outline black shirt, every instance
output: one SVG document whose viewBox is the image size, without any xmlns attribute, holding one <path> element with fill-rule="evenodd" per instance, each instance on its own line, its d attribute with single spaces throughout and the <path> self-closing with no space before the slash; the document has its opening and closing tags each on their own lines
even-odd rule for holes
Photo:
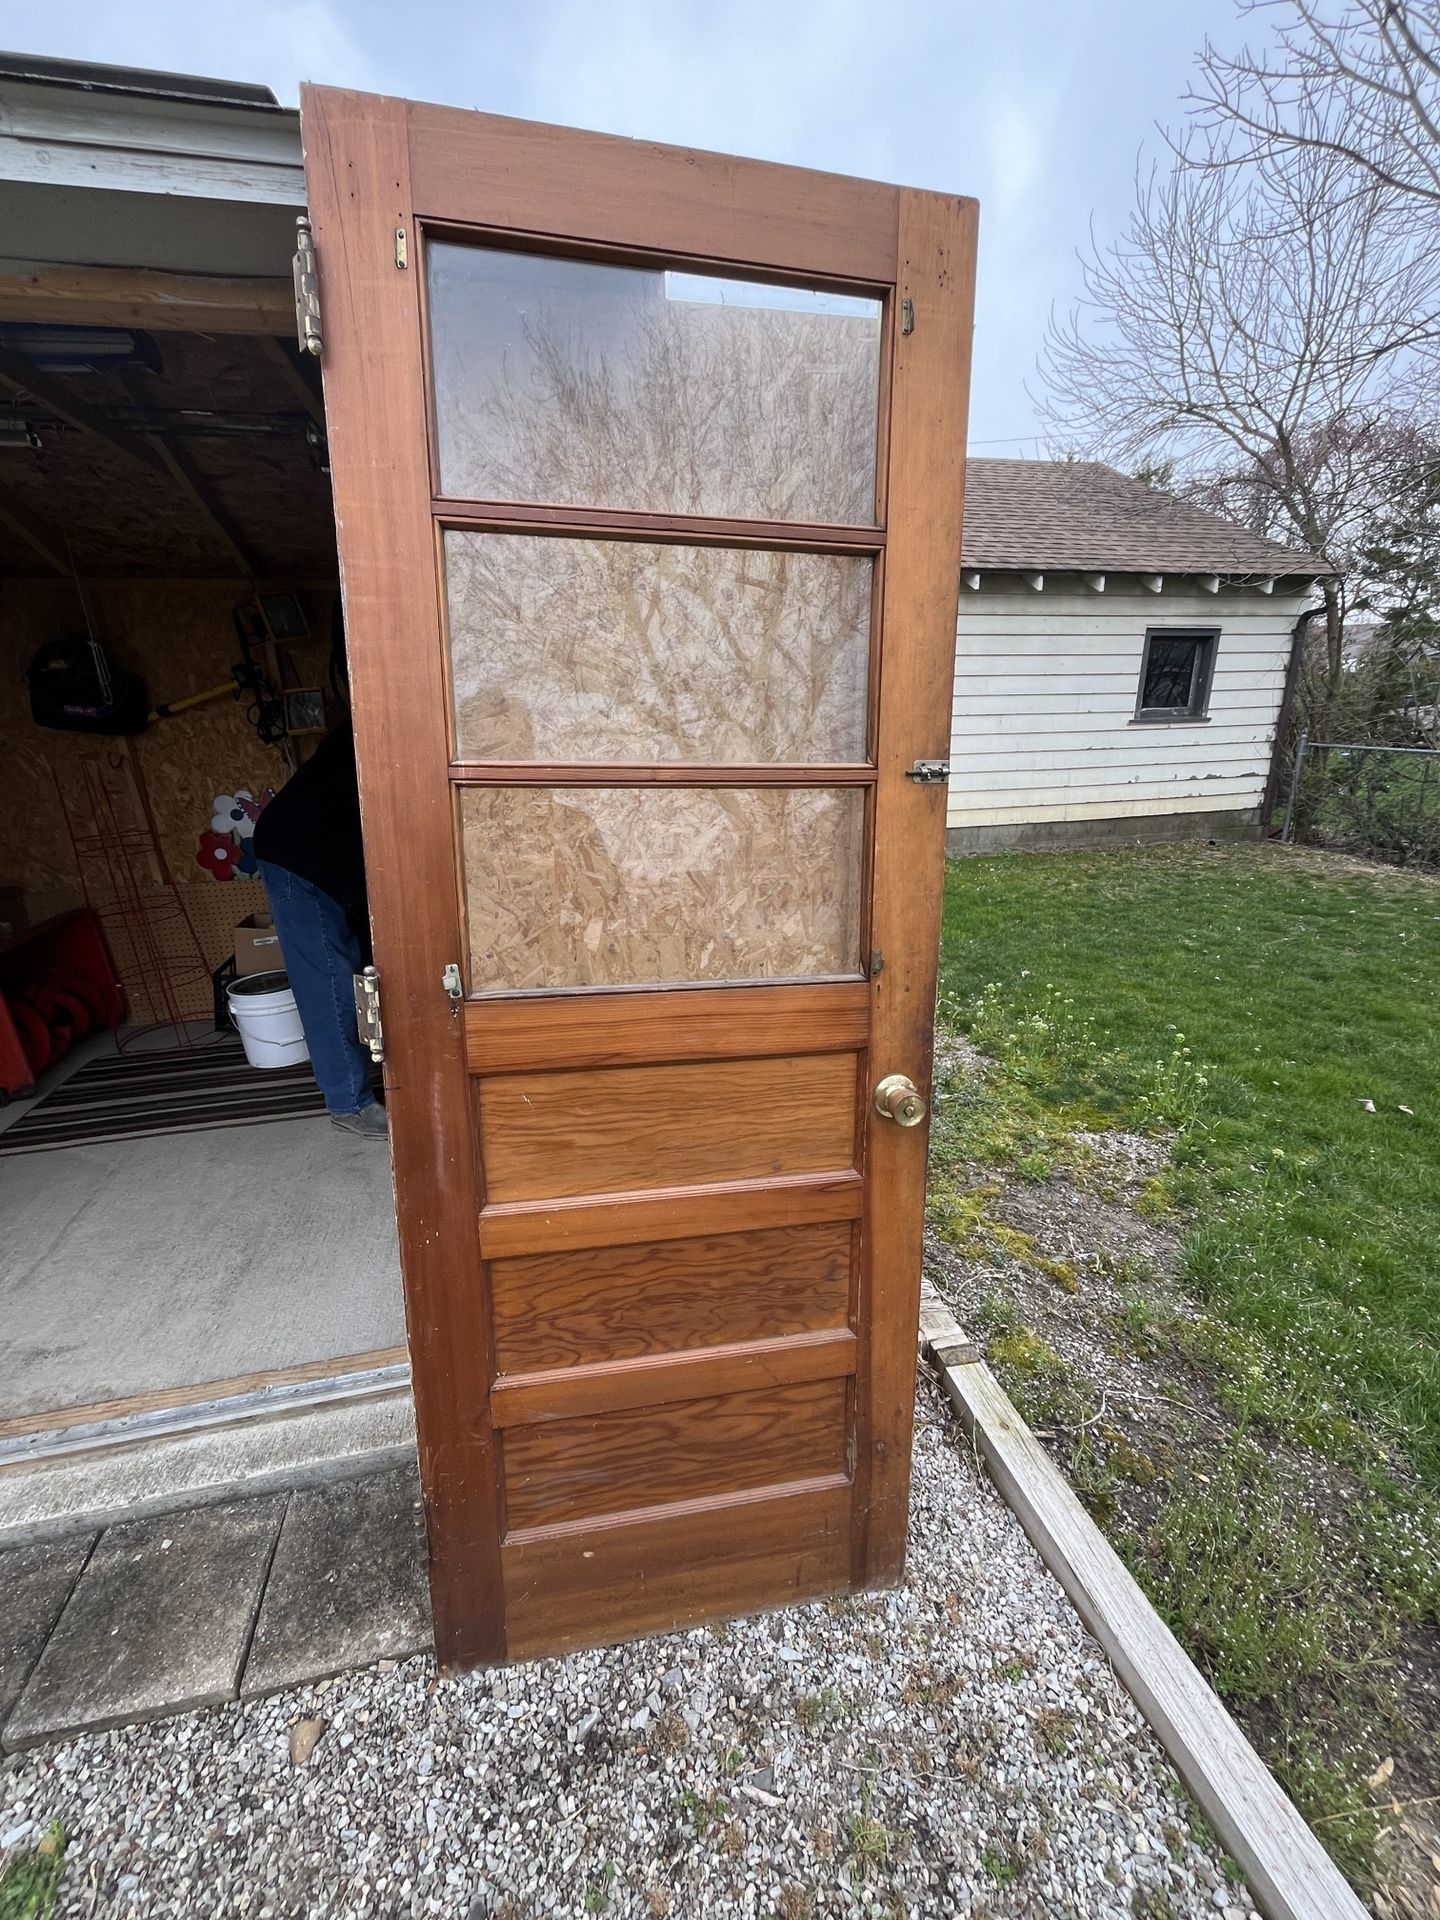
<svg viewBox="0 0 1440 1920">
<path fill-rule="evenodd" d="M 252 845 L 257 860 L 288 870 L 321 889 L 340 904 L 358 934 L 368 942 L 368 921 L 360 814 L 352 727 L 347 720 L 327 737 L 262 811 L 256 823 Z"/>
</svg>

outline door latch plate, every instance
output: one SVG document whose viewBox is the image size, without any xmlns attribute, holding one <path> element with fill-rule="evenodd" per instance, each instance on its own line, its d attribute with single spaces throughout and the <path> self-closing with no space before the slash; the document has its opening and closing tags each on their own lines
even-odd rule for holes
<svg viewBox="0 0 1440 1920">
<path fill-rule="evenodd" d="M 451 962 L 442 971 L 442 984 L 449 1001 L 452 1019 L 458 1018 L 464 995 L 464 990 L 461 972 L 457 963 Z"/>
<path fill-rule="evenodd" d="M 950 776 L 950 766 L 947 760 L 917 760 L 908 771 L 906 777 L 919 785 L 947 784 Z"/>
</svg>

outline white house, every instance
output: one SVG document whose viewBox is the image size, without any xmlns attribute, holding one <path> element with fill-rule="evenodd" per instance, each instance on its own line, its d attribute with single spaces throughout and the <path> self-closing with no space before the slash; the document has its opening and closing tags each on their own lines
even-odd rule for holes
<svg viewBox="0 0 1440 1920">
<path fill-rule="evenodd" d="M 1313 582 L 1330 569 L 1317 557 L 1281 547 L 1100 464 L 972 458 L 968 463 L 946 841 L 952 853 L 1244 833 L 1259 826 L 1301 613 L 1316 600 Z"/>
</svg>

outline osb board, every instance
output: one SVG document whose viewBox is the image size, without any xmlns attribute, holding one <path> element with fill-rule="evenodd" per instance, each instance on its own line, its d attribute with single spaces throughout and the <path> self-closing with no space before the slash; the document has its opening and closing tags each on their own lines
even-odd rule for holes
<svg viewBox="0 0 1440 1920">
<path fill-rule="evenodd" d="M 457 739 L 462 759 L 841 763 L 861 761 L 865 755 L 872 561 L 865 557 L 451 531 L 444 538 Z"/>
<path fill-rule="evenodd" d="M 862 789 L 507 788 L 472 786 L 462 793 L 461 822 L 469 927 L 471 984 L 475 991 L 809 977 L 857 973 L 865 796 Z"/>
<path fill-rule="evenodd" d="M 22 886 L 32 920 L 82 900 L 81 878 L 55 784 L 57 774 L 82 828 L 87 825 L 85 760 L 132 753 L 150 799 L 165 861 L 186 902 L 210 968 L 229 955 L 234 923 L 264 900 L 258 882 L 218 882 L 195 863 L 201 833 L 209 827 L 215 794 L 245 787 L 256 793 L 283 785 L 288 770 L 279 748 L 263 746 L 232 696 L 152 726 L 143 734 L 122 742 L 37 728 L 31 720 L 23 674 L 41 641 L 85 626 L 76 588 L 60 582 L 9 581 L 0 586 L 0 782 L 0 883 Z M 141 673 L 151 700 L 175 701 L 227 680 L 237 649 L 230 611 L 248 596 L 242 583 L 184 581 L 125 581 L 89 585 L 84 594 L 96 634 L 110 644 L 123 664 Z M 328 652 L 329 596 L 318 592 L 303 597 L 315 639 L 291 652 L 301 681 L 321 684 Z M 140 957 L 127 952 L 105 915 L 134 1019 L 158 1018 Z M 119 892 L 121 865 L 102 851 L 86 868 L 93 895 Z M 182 928 L 165 924 L 154 934 L 164 950 L 196 969 L 192 946 Z M 211 1006 L 209 982 L 191 981 L 186 992 L 186 1013 L 202 1018 Z M 164 903 L 159 870 L 137 859 L 137 877 L 148 900 Z M 117 785 L 126 787 L 123 770 L 114 769 Z"/>
</svg>

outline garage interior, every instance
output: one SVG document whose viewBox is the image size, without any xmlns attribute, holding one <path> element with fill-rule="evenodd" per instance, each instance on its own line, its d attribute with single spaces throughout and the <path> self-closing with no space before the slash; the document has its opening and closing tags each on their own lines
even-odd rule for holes
<svg viewBox="0 0 1440 1920">
<path fill-rule="evenodd" d="M 307 1066 L 267 1074 L 248 1065 L 223 1010 L 229 970 L 267 964 L 264 886 L 245 866 L 254 813 L 344 712 L 344 675 L 331 638 L 338 579 L 319 373 L 281 333 L 293 213 L 237 206 L 204 223 L 212 271 L 229 232 L 242 259 L 264 252 L 271 275 L 248 284 L 208 281 L 179 313 L 154 307 L 153 238 L 135 270 L 42 263 L 0 300 L 0 959 L 0 1529 L 7 1525 L 6 1473 L 143 1443 L 374 1395 L 406 1400 L 405 1336 L 388 1153 L 330 1126 Z M 93 642 L 144 690 L 142 730 L 111 736 L 35 724 L 28 675 L 46 648 Z M 145 209 L 157 235 L 173 235 L 204 208 Z M 93 1477 L 58 1501 L 75 1513 L 111 1503 Z M 392 1416 L 384 1432 L 344 1438 L 363 1452 L 404 1433 Z M 33 1525 L 46 1506 L 29 1497 L 13 1510 Z M 122 324 L 149 301 L 159 325 Z M 86 247 L 83 195 L 73 243 Z"/>
</svg>

